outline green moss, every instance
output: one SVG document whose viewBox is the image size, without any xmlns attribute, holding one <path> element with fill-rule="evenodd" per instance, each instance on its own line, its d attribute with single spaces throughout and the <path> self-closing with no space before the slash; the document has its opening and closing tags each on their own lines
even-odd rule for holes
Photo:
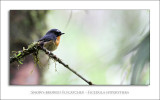
<svg viewBox="0 0 160 100">
<path fill-rule="evenodd" d="M 39 43 L 37 42 L 32 42 L 28 47 L 27 49 L 29 49 L 34 47 Z"/>
</svg>

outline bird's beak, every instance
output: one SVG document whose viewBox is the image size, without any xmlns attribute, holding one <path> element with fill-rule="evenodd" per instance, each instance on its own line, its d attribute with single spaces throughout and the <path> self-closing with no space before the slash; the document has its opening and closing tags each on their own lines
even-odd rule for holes
<svg viewBox="0 0 160 100">
<path fill-rule="evenodd" d="M 66 33 L 61 33 L 61 35 L 65 34 Z"/>
</svg>

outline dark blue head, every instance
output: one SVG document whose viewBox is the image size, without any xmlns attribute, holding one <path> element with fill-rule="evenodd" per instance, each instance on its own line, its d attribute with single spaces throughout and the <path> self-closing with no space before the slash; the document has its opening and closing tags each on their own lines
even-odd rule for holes
<svg viewBox="0 0 160 100">
<path fill-rule="evenodd" d="M 52 29 L 50 30 L 46 33 L 47 35 L 52 34 L 56 36 L 57 37 L 62 35 L 65 34 L 60 31 L 61 30 L 56 29 Z"/>
</svg>

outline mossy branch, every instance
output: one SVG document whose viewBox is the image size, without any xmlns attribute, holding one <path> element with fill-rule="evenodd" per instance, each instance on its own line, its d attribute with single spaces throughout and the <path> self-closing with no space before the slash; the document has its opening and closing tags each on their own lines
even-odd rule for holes
<svg viewBox="0 0 160 100">
<path fill-rule="evenodd" d="M 16 53 L 17 54 L 12 57 L 10 57 L 10 63 L 14 63 L 12 62 L 18 61 L 19 63 L 20 59 L 21 59 L 26 56 L 33 53 L 38 52 L 36 51 L 41 50 L 45 52 L 48 56 L 61 64 L 66 68 L 68 69 L 79 77 L 84 81 L 90 85 L 93 85 L 92 82 L 89 81 L 76 72 L 76 71 L 69 67 L 70 66 L 66 64 L 59 58 L 48 50 L 43 47 L 42 47 L 36 42 L 34 43 L 27 48 L 29 49 L 25 49 L 21 51 L 19 51 Z"/>
</svg>

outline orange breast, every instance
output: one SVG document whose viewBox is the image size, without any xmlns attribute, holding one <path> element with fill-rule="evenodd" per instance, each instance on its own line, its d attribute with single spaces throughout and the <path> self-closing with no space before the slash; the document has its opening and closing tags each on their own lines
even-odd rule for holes
<svg viewBox="0 0 160 100">
<path fill-rule="evenodd" d="M 60 36 L 58 36 L 56 40 L 56 46 L 58 46 L 60 42 Z"/>
</svg>

